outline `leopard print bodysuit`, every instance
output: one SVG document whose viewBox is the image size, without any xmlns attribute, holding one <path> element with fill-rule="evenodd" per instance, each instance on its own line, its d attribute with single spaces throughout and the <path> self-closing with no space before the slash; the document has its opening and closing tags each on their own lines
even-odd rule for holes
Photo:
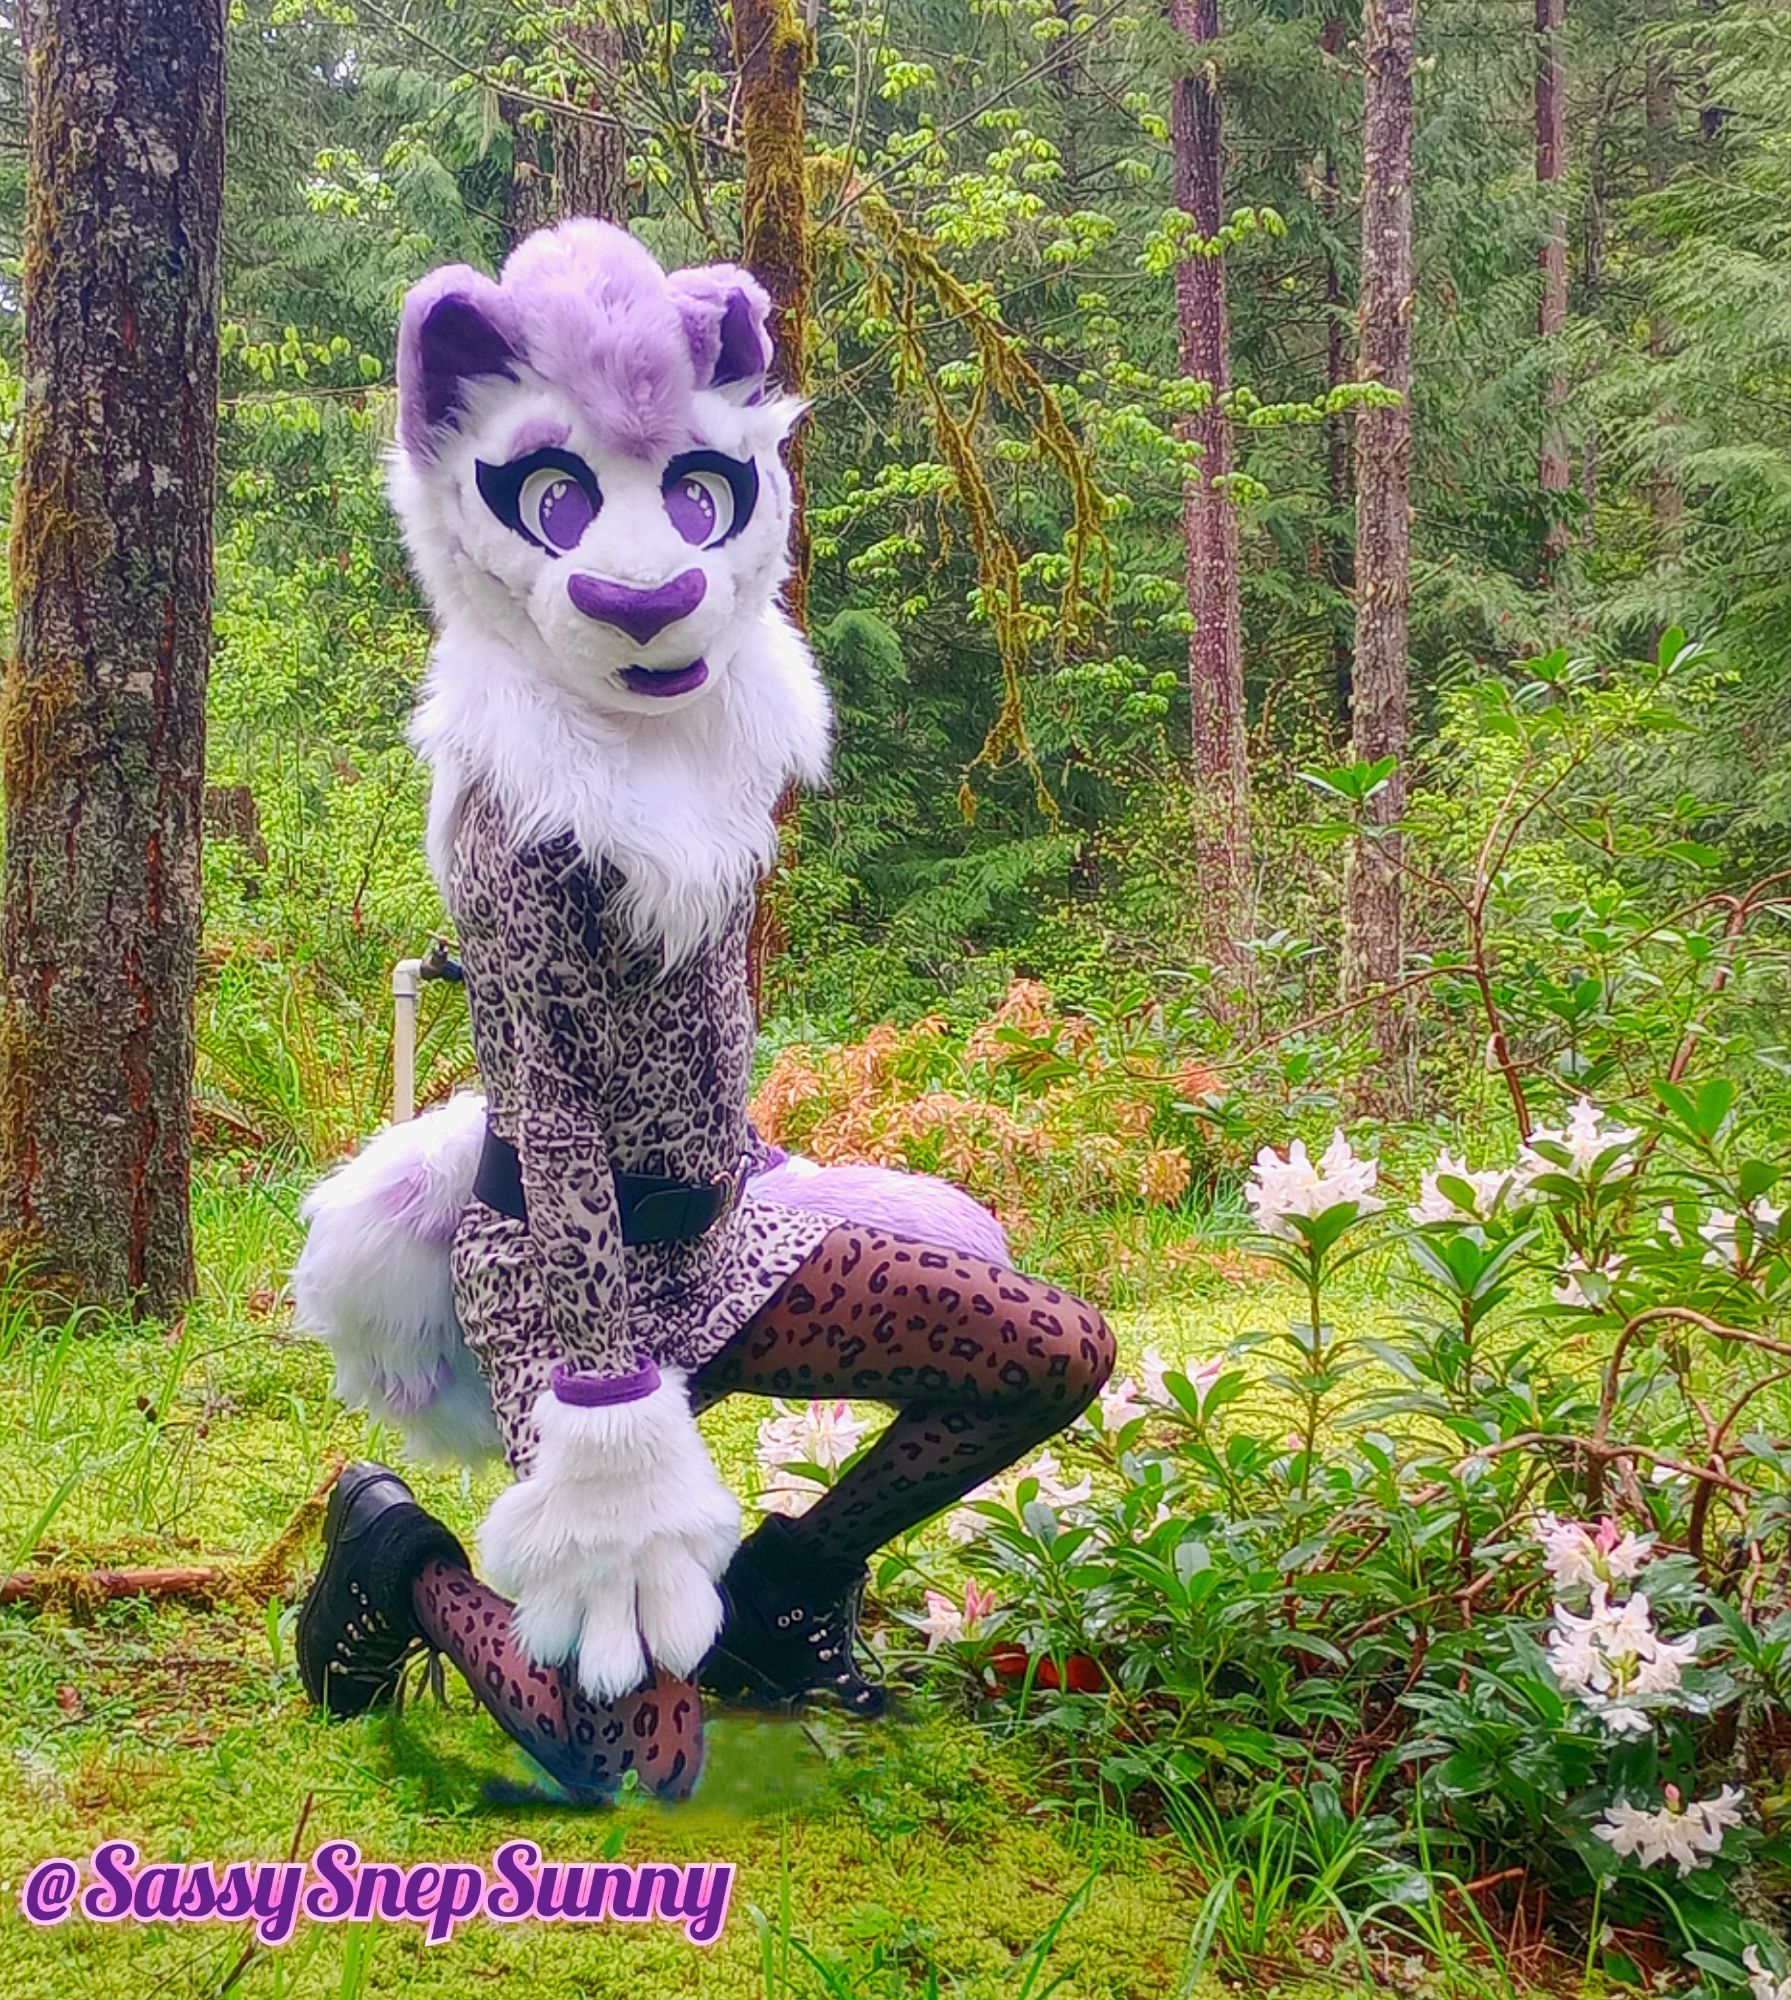
<svg viewBox="0 0 1791 2000">
<path fill-rule="evenodd" d="M 752 897 L 744 892 L 720 933 L 688 959 L 667 969 L 659 945 L 634 938 L 615 912 L 622 878 L 580 858 L 569 833 L 531 844 L 515 840 L 494 792 L 478 785 L 462 804 L 451 849 L 448 898 L 458 928 L 476 1050 L 493 1129 L 518 1148 L 527 1224 L 473 1201 L 458 1228 L 453 1254 L 455 1302 L 468 1344 L 487 1376 L 510 1465 L 526 1475 L 536 1443 L 531 1414 L 557 1363 L 582 1374 L 626 1374 L 646 1360 L 693 1370 L 716 1354 L 827 1234 L 829 1220 L 755 1198 L 749 1188 L 719 1226 L 691 1241 L 623 1246 L 612 1174 L 617 1170 L 706 1182 L 765 1165 L 766 1154 L 746 1115 L 755 1029 L 745 970 Z"/>
</svg>

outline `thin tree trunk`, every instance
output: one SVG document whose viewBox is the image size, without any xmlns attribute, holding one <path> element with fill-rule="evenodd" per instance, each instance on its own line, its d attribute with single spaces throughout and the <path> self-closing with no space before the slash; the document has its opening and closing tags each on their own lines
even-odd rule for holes
<svg viewBox="0 0 1791 2000">
<path fill-rule="evenodd" d="M 805 80 L 813 56 L 809 33 L 792 0 L 732 0 L 733 54 L 739 77 L 739 111 L 744 159 L 742 260 L 772 298 L 775 385 L 791 394 L 803 394 L 807 377 L 805 351 L 813 268 L 807 211 L 805 163 Z M 793 491 L 789 577 L 784 590 L 786 608 L 799 628 L 806 628 L 810 549 L 804 502 L 804 438 L 800 427 L 784 448 Z M 772 897 L 760 895 L 748 944 L 748 979 L 755 1001 L 761 992 L 766 968 L 783 951 L 785 939 Z M 788 794 L 777 809 L 780 826 L 788 827 L 794 799 Z"/>
<path fill-rule="evenodd" d="M 1558 344 L 1567 320 L 1567 221 L 1563 198 L 1566 153 L 1564 53 L 1565 0 L 1535 0 L 1536 62 L 1535 85 L 1535 175 L 1549 203 L 1547 229 L 1539 254 L 1540 286 L 1538 333 L 1545 343 Z M 1569 491 L 1571 471 L 1563 421 L 1568 382 L 1558 360 L 1553 358 L 1544 392 L 1538 475 L 1546 514 L 1542 552 L 1544 574 L 1551 573 L 1568 546 L 1569 537 L 1562 497 Z"/>
<path fill-rule="evenodd" d="M 1397 405 L 1362 410 L 1357 431 L 1356 657 L 1353 748 L 1357 761 L 1398 760 L 1391 779 L 1366 809 L 1370 824 L 1386 827 L 1401 818 L 1405 809 L 1407 728 L 1413 274 L 1414 0 L 1367 0 L 1364 19 L 1365 99 L 1360 379 L 1377 381 L 1400 393 Z M 1398 983 L 1404 972 L 1404 902 L 1398 834 L 1360 840 L 1347 871 L 1343 998 L 1352 1001 Z M 1369 1019 L 1379 1067 L 1364 1100 L 1385 1113 L 1409 1112 L 1414 1096 L 1412 1016 L 1408 997 L 1374 1006 Z"/>
<path fill-rule="evenodd" d="M 1666 187 L 1673 173 L 1678 123 L 1678 83 L 1668 55 L 1657 44 L 1650 43 L 1647 56 L 1644 105 L 1647 185 L 1656 194 Z M 1669 561 L 1680 553 L 1683 544 L 1684 496 L 1677 475 L 1665 466 L 1654 471 L 1649 483 L 1656 558 Z M 1669 317 L 1657 308 L 1649 313 L 1648 350 L 1653 360 L 1666 361 L 1674 351 L 1677 337 Z M 1672 0 L 1655 0 L 1651 11 L 1656 18 L 1670 18 Z M 1663 429 L 1677 425 L 1677 412 L 1663 407 L 1658 418 Z"/>
<path fill-rule="evenodd" d="M 1058 102 L 1060 121 L 1058 149 L 1063 171 L 1062 196 L 1071 209 L 1080 207 L 1082 103 L 1084 92 L 1084 39 L 1075 32 L 1074 23 L 1081 13 L 1080 0 L 1055 0 L 1055 10 L 1062 27 L 1051 71 L 1053 90 Z"/>
<path fill-rule="evenodd" d="M 1176 270 L 1181 372 L 1211 386 L 1211 401 L 1188 422 L 1187 434 L 1202 454 L 1185 487 L 1183 512 L 1188 606 L 1194 623 L 1189 658 L 1195 773 L 1202 795 L 1195 855 L 1202 931 L 1208 954 L 1246 980 L 1250 962 L 1243 946 L 1255 929 L 1239 588 L 1238 521 L 1227 483 L 1234 466 L 1230 424 L 1220 402 L 1230 386 L 1230 335 L 1225 261 L 1217 253 L 1191 255 Z M 1175 198 L 1205 243 L 1214 242 L 1223 226 L 1223 131 L 1220 92 L 1211 67 L 1203 64 L 1174 82 L 1171 113 Z M 1218 0 L 1169 0 L 1170 21 L 1197 49 L 1219 36 Z"/>
<path fill-rule="evenodd" d="M 537 121 L 536 109 L 508 96 L 499 96 L 498 109 L 510 135 L 510 172 L 505 188 L 504 217 L 506 248 L 511 249 L 538 229 L 555 220 L 552 174 L 544 159 L 544 134 Z"/>
<path fill-rule="evenodd" d="M 188 1206 L 206 688 L 210 648 L 224 72 L 222 0 L 25 0 L 19 16 L 26 53 L 25 389 L 12 558 L 17 637 L 5 674 L 0 765 L 5 797 L 4 923 L 0 940 L 0 1232 L 85 1295 L 164 1313 L 192 1292 L 194 1271 Z"/>
<path fill-rule="evenodd" d="M 1602 312 L 1607 232 L 1606 218 L 1608 146 L 1606 126 L 1602 112 L 1590 132 L 1588 144 L 1589 169 L 1582 238 L 1582 296 L 1584 316 L 1595 323 Z M 1596 541 L 1600 462 L 1600 440 L 1595 420 L 1586 425 L 1581 446 L 1581 498 L 1584 515 L 1580 539 L 1583 546 L 1591 549 Z"/>
<path fill-rule="evenodd" d="M 1354 506 L 1351 420 L 1347 412 L 1335 412 L 1326 418 L 1327 487 L 1334 526 L 1326 537 L 1324 556 L 1326 580 L 1339 603 L 1349 592 L 1353 553 L 1350 537 L 1342 525 Z M 1325 256 L 1325 300 L 1327 327 L 1326 389 L 1334 390 L 1350 379 L 1345 314 L 1345 294 L 1334 241 L 1327 241 Z M 1350 635 L 1338 610 L 1331 614 L 1331 661 L 1337 720 L 1343 732 L 1352 728 L 1353 658 Z M 1334 238 L 1341 218 L 1341 194 L 1336 146 L 1326 143 L 1319 203 L 1328 236 Z M 1332 14 L 1321 24 L 1320 45 L 1323 55 L 1333 58 L 1345 45 L 1348 30 L 1342 18 Z"/>
</svg>

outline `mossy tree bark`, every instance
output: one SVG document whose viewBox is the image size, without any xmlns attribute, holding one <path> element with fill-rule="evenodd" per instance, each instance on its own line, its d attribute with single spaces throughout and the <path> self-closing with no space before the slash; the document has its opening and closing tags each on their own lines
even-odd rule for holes
<svg viewBox="0 0 1791 2000">
<path fill-rule="evenodd" d="M 1189 659 L 1196 781 L 1202 792 L 1197 873 L 1201 930 L 1210 957 L 1229 967 L 1239 986 L 1248 985 L 1251 961 L 1245 947 L 1255 928 L 1241 628 L 1238 521 L 1228 482 L 1233 469 L 1232 427 L 1220 402 L 1230 387 L 1230 333 L 1225 259 L 1215 248 L 1184 258 L 1176 272 L 1181 371 L 1211 387 L 1211 402 L 1189 421 L 1188 434 L 1202 454 L 1185 487 L 1183 513 L 1188 605 L 1193 622 Z M 1189 59 L 1199 65 L 1174 81 L 1171 110 L 1175 198 L 1206 245 L 1213 245 L 1223 226 L 1223 128 L 1219 82 L 1197 49 L 1219 36 L 1218 0 L 1169 0 L 1170 21 L 1194 46 Z"/>
<path fill-rule="evenodd" d="M 802 395 L 806 386 L 806 341 L 813 268 L 806 199 L 805 140 L 805 81 L 813 54 L 808 29 L 792 0 L 732 0 L 733 55 L 739 78 L 739 113 L 744 159 L 742 261 L 767 290 L 773 306 L 774 383 L 788 394 Z M 793 489 L 790 572 L 783 596 L 796 625 L 806 629 L 810 547 L 804 506 L 803 439 L 800 427 L 784 451 Z M 748 979 L 756 1001 L 762 990 L 765 971 L 786 943 L 773 895 L 761 894 L 748 944 Z M 794 799 L 788 794 L 779 806 L 778 823 L 787 827 Z"/>
<path fill-rule="evenodd" d="M 29 175 L 24 264 L 25 388 L 12 559 L 17 642 L 6 668 L 0 758 L 5 797 L 4 923 L 0 939 L 0 1231 L 85 1295 L 162 1313 L 191 1293 L 194 1275 L 188 1203 L 206 691 L 211 624 L 224 70 L 222 0 L 23 0 Z"/>
<path fill-rule="evenodd" d="M 791 0 L 735 0 L 732 9 L 734 57 L 739 77 L 739 115 L 744 158 L 742 261 L 767 290 L 773 304 L 774 380 L 778 388 L 798 396 L 806 391 L 806 340 L 813 269 L 807 214 L 805 168 L 805 84 L 812 53 L 807 27 Z M 805 625 L 810 554 L 803 504 L 801 429 L 786 448 L 795 497 L 786 604 L 799 625 Z"/>
<path fill-rule="evenodd" d="M 1364 15 L 1365 107 L 1359 376 L 1398 391 L 1398 403 L 1360 411 L 1357 434 L 1356 624 L 1352 754 L 1361 762 L 1398 759 L 1390 780 L 1369 804 L 1366 815 L 1375 827 L 1390 827 L 1405 813 L 1408 727 L 1408 662 L 1413 274 L 1414 0 L 1368 0 Z M 1357 999 L 1394 985 L 1403 974 L 1404 904 L 1399 835 L 1384 832 L 1359 842 L 1347 869 L 1343 997 Z M 1407 995 L 1375 1005 L 1369 1021 L 1379 1062 L 1363 1106 L 1396 1115 L 1410 1110 L 1414 1090 L 1411 1006 Z"/>
</svg>

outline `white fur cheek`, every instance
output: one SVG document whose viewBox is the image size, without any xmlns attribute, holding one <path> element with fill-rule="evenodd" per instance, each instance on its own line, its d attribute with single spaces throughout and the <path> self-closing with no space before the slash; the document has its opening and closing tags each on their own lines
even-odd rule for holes
<svg viewBox="0 0 1791 2000">
<path fill-rule="evenodd" d="M 513 1629 L 525 1652 L 540 1665 L 576 1662 L 578 1683 L 593 1700 L 614 1701 L 640 1684 L 650 1662 L 684 1678 L 692 1674 L 720 1630 L 723 1606 L 715 1586 L 740 1538 L 740 1505 L 718 1478 L 690 1412 L 683 1376 L 670 1370 L 648 1396 L 623 1404 L 585 1409 L 544 1393 L 534 1411 L 539 1443 L 533 1470 L 495 1501 L 480 1532 L 481 1563 L 493 1585 L 517 1601 Z"/>
</svg>

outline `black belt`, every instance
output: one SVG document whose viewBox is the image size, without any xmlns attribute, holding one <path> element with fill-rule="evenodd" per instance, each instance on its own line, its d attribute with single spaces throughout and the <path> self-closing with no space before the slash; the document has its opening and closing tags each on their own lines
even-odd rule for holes
<svg viewBox="0 0 1791 2000">
<path fill-rule="evenodd" d="M 744 1169 L 731 1178 L 710 1182 L 689 1182 L 666 1177 L 617 1171 L 613 1175 L 621 1223 L 621 1239 L 626 1246 L 696 1240 L 717 1225 L 736 1204 L 744 1177 Z M 527 1223 L 527 1210 L 516 1146 L 487 1127 L 473 1189 L 475 1197 L 500 1214 Z"/>
</svg>

